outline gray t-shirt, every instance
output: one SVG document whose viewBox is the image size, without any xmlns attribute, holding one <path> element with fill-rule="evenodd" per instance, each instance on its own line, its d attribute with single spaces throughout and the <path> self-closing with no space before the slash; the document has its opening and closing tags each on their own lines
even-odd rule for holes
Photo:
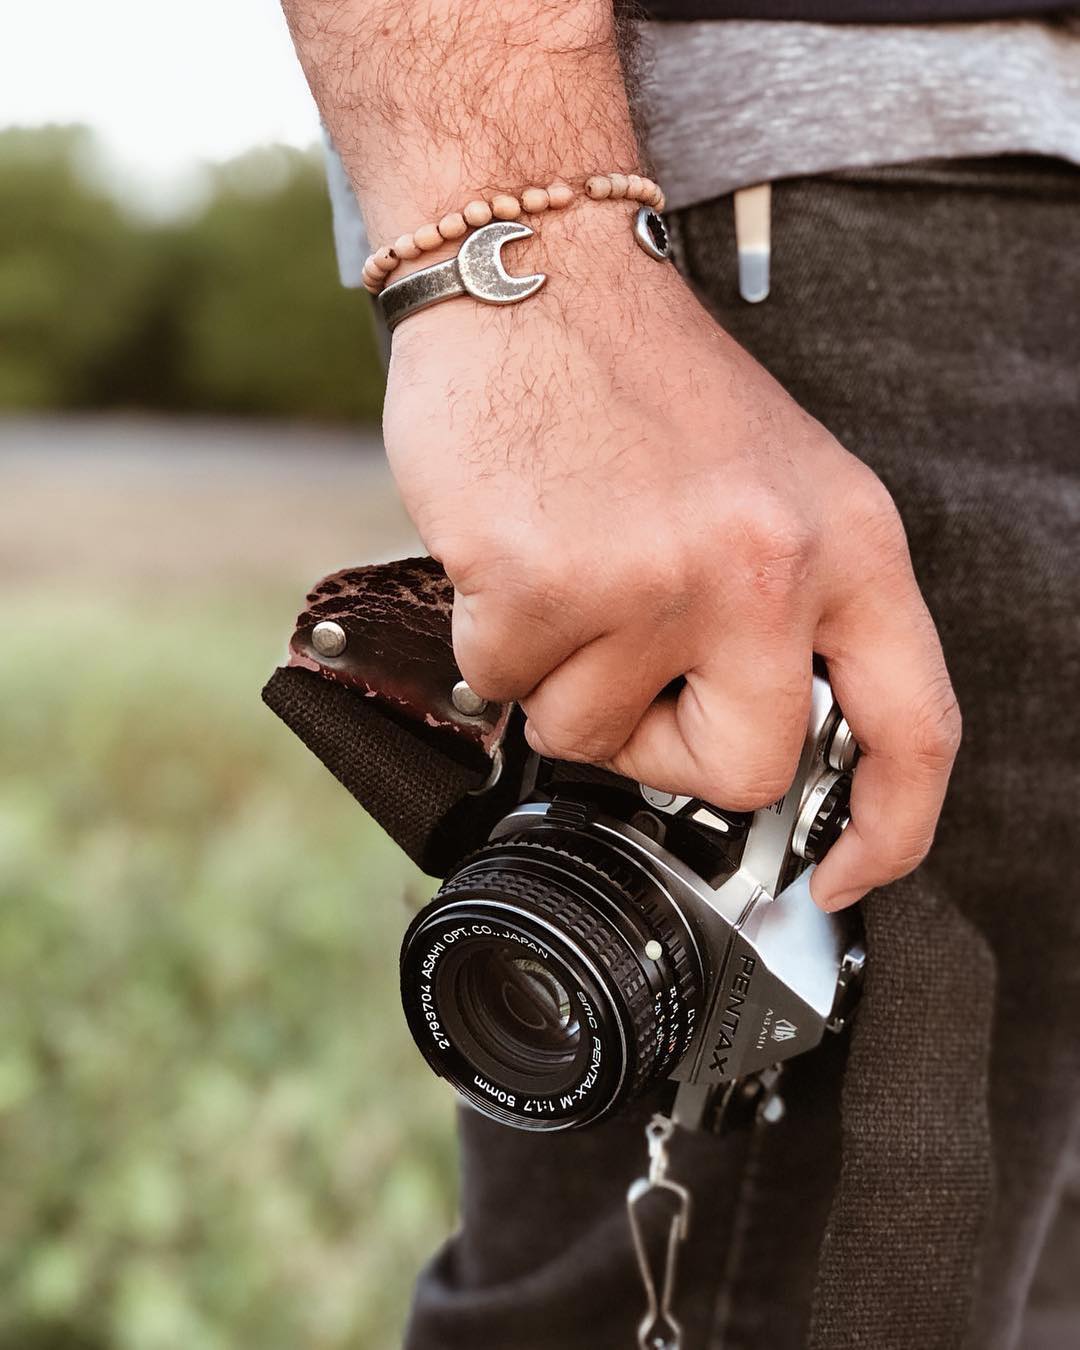
<svg viewBox="0 0 1080 1350">
<path fill-rule="evenodd" d="M 676 209 L 751 185 L 791 176 L 925 159 L 1024 153 L 1057 156 L 1080 164 L 1080 18 L 947 24 L 849 25 L 729 20 L 641 24 L 645 70 L 641 99 L 649 152 L 670 208 Z M 363 261 L 369 249 L 358 207 L 336 155 L 331 155 L 330 182 L 338 256 L 344 285 L 359 288 Z M 422 223 L 402 221 L 402 230 Z"/>
<path fill-rule="evenodd" d="M 920 25 L 836 25 L 742 21 L 645 24 L 641 27 L 646 69 L 641 98 L 650 154 L 670 208 L 679 208 L 759 182 L 840 169 L 904 163 L 924 159 L 1027 153 L 1061 157 L 1080 164 L 1080 19 Z"/>
</svg>

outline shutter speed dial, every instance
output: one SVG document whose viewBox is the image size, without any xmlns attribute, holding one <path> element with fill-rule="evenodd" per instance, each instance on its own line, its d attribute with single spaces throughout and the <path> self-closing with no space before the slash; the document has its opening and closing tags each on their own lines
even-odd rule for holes
<svg viewBox="0 0 1080 1350">
<path fill-rule="evenodd" d="M 820 861 L 845 828 L 850 818 L 849 801 L 851 773 L 828 770 L 815 781 L 808 792 L 799 815 L 792 838 L 792 850 L 807 862 L 815 863 Z"/>
</svg>

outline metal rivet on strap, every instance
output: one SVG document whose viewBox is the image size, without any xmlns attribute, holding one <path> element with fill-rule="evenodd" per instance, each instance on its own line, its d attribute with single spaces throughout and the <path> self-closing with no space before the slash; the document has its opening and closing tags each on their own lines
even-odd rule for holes
<svg viewBox="0 0 1080 1350">
<path fill-rule="evenodd" d="M 475 693 L 464 679 L 455 684 L 451 693 L 451 701 L 455 709 L 464 716 L 478 716 L 483 713 L 487 706 L 487 701 Z"/>
<path fill-rule="evenodd" d="M 347 636 L 341 625 L 333 621 L 321 621 L 315 625 L 311 637 L 312 646 L 319 655 L 326 657 L 337 657 L 345 650 L 347 643 Z"/>
</svg>

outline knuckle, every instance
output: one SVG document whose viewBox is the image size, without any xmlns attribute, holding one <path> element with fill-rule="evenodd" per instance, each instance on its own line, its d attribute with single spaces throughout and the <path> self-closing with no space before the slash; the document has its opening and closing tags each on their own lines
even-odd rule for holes
<svg viewBox="0 0 1080 1350">
<path fill-rule="evenodd" d="M 776 764 L 749 765 L 737 776 L 722 778 L 713 771 L 702 771 L 698 779 L 698 795 L 711 804 L 731 810 L 743 812 L 759 810 L 779 800 L 791 784 L 791 773 Z"/>
<path fill-rule="evenodd" d="M 453 626 L 454 652 L 462 674 L 479 694 L 487 698 L 521 698 L 547 673 L 544 654 L 561 648 L 564 635 L 577 623 L 575 606 L 564 598 L 551 574 L 533 571 L 518 558 L 509 561 L 504 557 L 500 565 L 489 562 L 454 575 L 455 591 Z M 529 635 L 523 650 L 522 635 Z"/>
<path fill-rule="evenodd" d="M 865 466 L 847 500 L 845 514 L 846 530 L 859 539 L 862 547 L 878 557 L 906 559 L 908 551 L 907 536 L 897 505 L 883 482 Z"/>
<path fill-rule="evenodd" d="M 515 678 L 507 654 L 513 650 L 509 640 L 511 630 L 504 618 L 492 609 L 478 608 L 463 618 L 456 603 L 453 627 L 453 646 L 455 661 L 461 674 L 476 694 L 488 700 L 504 700 L 518 697 L 529 690 L 521 684 L 521 674 Z"/>
<path fill-rule="evenodd" d="M 466 528 L 448 530 L 436 539 L 428 538 L 429 549 L 439 561 L 458 592 L 465 595 L 507 592 L 525 597 L 541 595 L 547 590 L 573 584 L 575 569 L 563 550 L 550 547 L 547 540 L 536 531 L 522 528 L 509 518 L 497 517 L 489 521 L 471 521 Z"/>
<path fill-rule="evenodd" d="M 581 733 L 570 725 L 553 723 L 548 719 L 530 717 L 530 722 L 551 757 L 560 760 L 583 763 L 589 763 L 601 758 L 607 758 L 602 737 Z"/>
<path fill-rule="evenodd" d="M 882 856 L 881 861 L 883 869 L 882 882 L 897 880 L 915 870 L 927 857 L 933 841 L 933 831 L 918 837 L 895 841 Z"/>
<path fill-rule="evenodd" d="M 916 702 L 912 713 L 910 731 L 910 754 L 915 763 L 921 768 L 938 773 L 948 773 L 955 760 L 962 740 L 962 717 L 956 697 L 947 675 L 943 674 L 927 687 Z"/>
<path fill-rule="evenodd" d="M 461 675 L 474 693 L 483 699 L 493 702 L 507 701 L 517 696 L 518 687 L 506 671 L 500 667 L 493 649 L 455 643 L 455 660 Z"/>
<path fill-rule="evenodd" d="M 786 595 L 805 581 L 815 549 L 815 535 L 808 522 L 785 503 L 771 497 L 759 498 L 739 515 L 736 550 L 743 572 L 756 591 L 764 595 L 775 593 Z"/>
<path fill-rule="evenodd" d="M 512 538 L 506 538 L 495 532 L 471 531 L 467 534 L 456 534 L 431 546 L 433 555 L 437 557 L 458 593 L 467 596 L 482 595 L 496 587 L 500 581 L 516 575 L 519 569 L 518 551 Z"/>
<path fill-rule="evenodd" d="M 699 561 L 683 536 L 659 525 L 651 531 L 647 548 L 636 548 L 622 559 L 616 584 L 621 588 L 629 587 L 634 595 L 662 606 L 670 602 L 672 597 L 682 597 L 698 583 Z"/>
<path fill-rule="evenodd" d="M 701 719 L 686 727 L 684 734 L 699 795 L 718 806 L 739 811 L 755 811 L 779 801 L 791 787 L 805 735 L 809 687 L 809 678 L 801 673 L 786 686 L 780 679 L 768 683 L 768 695 L 746 708 L 743 714 L 720 726 Z"/>
<path fill-rule="evenodd" d="M 521 702 L 531 725 L 554 758 L 597 765 L 610 762 L 621 752 L 640 717 L 640 710 L 614 705 L 597 713 L 596 708 L 570 708 L 552 712 L 549 698 L 542 696 L 539 701 L 526 699 Z"/>
<path fill-rule="evenodd" d="M 429 533 L 424 540 L 432 556 L 440 563 L 458 594 L 471 594 L 476 587 L 477 578 L 482 576 L 482 554 L 475 540 L 470 536 L 455 534 L 447 536 L 434 536 Z"/>
</svg>

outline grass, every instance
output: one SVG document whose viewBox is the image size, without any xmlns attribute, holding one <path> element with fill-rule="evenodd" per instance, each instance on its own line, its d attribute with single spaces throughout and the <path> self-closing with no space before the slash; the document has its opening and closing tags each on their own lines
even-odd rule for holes
<svg viewBox="0 0 1080 1350">
<path fill-rule="evenodd" d="M 33 590 L 0 600 L 5 640 L 0 662 L 0 1125 L 0 1349 L 11 1350 L 377 1350 L 399 1345 L 411 1278 L 453 1223 L 455 1176 L 450 1096 L 424 1069 L 403 1025 L 396 987 L 397 948 L 409 910 L 431 891 L 344 791 L 258 700 L 260 685 L 276 661 L 295 597 L 264 596 L 236 611 L 190 599 L 96 601 Z"/>
</svg>

